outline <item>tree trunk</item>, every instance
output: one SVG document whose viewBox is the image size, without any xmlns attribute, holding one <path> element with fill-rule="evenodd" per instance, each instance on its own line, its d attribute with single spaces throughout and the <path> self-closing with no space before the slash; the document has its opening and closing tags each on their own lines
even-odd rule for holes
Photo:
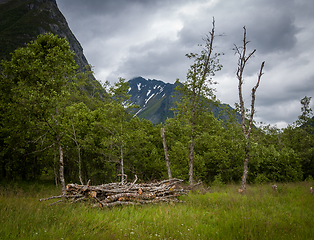
<svg viewBox="0 0 314 240">
<path fill-rule="evenodd" d="M 243 174 L 241 182 L 241 190 L 245 191 L 246 189 L 246 183 L 248 175 L 248 170 L 249 154 L 249 148 L 248 143 L 245 150 L 245 156 L 243 164 Z"/>
<path fill-rule="evenodd" d="M 32 171 L 33 179 L 37 179 L 37 167 L 38 163 L 37 165 L 38 160 L 37 162 L 37 156 L 34 156 L 33 161 L 33 166 Z"/>
<path fill-rule="evenodd" d="M 58 176 L 56 168 L 57 161 L 56 160 L 56 153 L 54 153 L 54 158 L 53 165 L 54 175 L 56 187 L 58 187 Z"/>
<path fill-rule="evenodd" d="M 26 181 L 27 180 L 26 167 L 25 165 L 26 161 L 26 157 L 24 154 L 23 158 L 22 165 L 21 173 L 22 181 Z"/>
<path fill-rule="evenodd" d="M 124 168 L 123 153 L 123 146 L 121 142 L 120 152 L 121 154 L 121 183 L 124 184 L 124 176 L 125 176 L 124 172 Z"/>
<path fill-rule="evenodd" d="M 195 146 L 194 138 L 192 135 L 191 138 L 190 148 L 189 157 L 189 185 L 193 185 L 193 165 L 194 149 L 194 144 Z"/>
<path fill-rule="evenodd" d="M 170 165 L 169 159 L 169 155 L 167 149 L 166 141 L 165 136 L 165 129 L 163 128 L 161 128 L 161 136 L 163 140 L 163 146 L 165 155 L 166 165 L 168 173 L 168 178 L 171 179 L 172 179 L 172 175 Z"/>
<path fill-rule="evenodd" d="M 123 151 L 123 138 L 122 140 L 123 132 L 123 120 L 121 116 L 121 143 L 120 147 L 121 161 L 121 182 L 123 186 L 124 182 L 124 175 L 125 177 L 124 170 L 124 166 Z"/>
<path fill-rule="evenodd" d="M 66 194 L 66 189 L 64 175 L 64 167 L 63 154 L 63 150 L 60 142 L 58 142 L 59 153 L 59 157 L 60 171 L 60 180 L 62 192 L 63 196 L 64 195 Z"/>
<path fill-rule="evenodd" d="M 83 185 L 82 173 L 81 160 L 81 152 L 80 154 L 81 150 L 80 152 L 80 147 L 78 147 L 78 151 L 79 165 L 79 179 L 81 184 Z"/>
<path fill-rule="evenodd" d="M 57 188 L 58 186 L 58 176 L 55 166 L 54 167 L 54 174 L 55 184 Z"/>
<path fill-rule="evenodd" d="M 77 140 L 76 133 L 73 123 L 72 121 L 72 125 L 73 133 L 74 138 L 70 137 L 75 143 L 77 147 L 78 153 L 78 159 L 79 175 L 79 179 L 82 186 L 83 184 L 82 174 L 81 167 L 81 151 L 80 146 Z"/>
</svg>

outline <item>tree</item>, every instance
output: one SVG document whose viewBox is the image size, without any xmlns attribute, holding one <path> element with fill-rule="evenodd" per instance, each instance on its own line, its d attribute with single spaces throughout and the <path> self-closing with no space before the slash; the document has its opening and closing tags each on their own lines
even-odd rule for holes
<svg viewBox="0 0 314 240">
<path fill-rule="evenodd" d="M 307 131 L 307 126 L 310 122 L 313 115 L 312 110 L 310 107 L 310 105 L 311 97 L 308 97 L 306 96 L 300 101 L 301 105 L 301 114 L 298 118 L 297 122 L 296 122 L 298 126 L 303 126 Z"/>
<path fill-rule="evenodd" d="M 306 96 L 300 101 L 301 105 L 301 114 L 297 120 L 294 124 L 290 125 L 284 130 L 283 137 L 283 144 L 293 149 L 301 160 L 303 174 L 303 178 L 305 179 L 313 175 L 314 167 L 314 130 L 313 125 L 312 110 L 310 107 L 310 103 L 311 97 Z"/>
<path fill-rule="evenodd" d="M 139 119 L 138 117 L 134 117 L 125 123 L 124 128 L 124 143 L 125 155 L 124 153 L 125 161 L 125 173 L 132 177 L 135 173 L 138 176 L 139 180 L 150 181 L 167 178 L 167 171 L 166 166 L 164 163 L 164 153 L 161 140 L 160 142 L 160 132 L 161 124 L 153 125 L 151 121 L 143 119 Z"/>
<path fill-rule="evenodd" d="M 255 111 L 255 103 L 256 91 L 259 86 L 261 78 L 263 74 L 263 70 L 265 62 L 262 62 L 258 76 L 256 85 L 252 88 L 251 103 L 251 107 L 249 115 L 248 123 L 247 125 L 246 118 L 246 114 L 243 97 L 242 90 L 242 86 L 244 82 L 244 77 L 243 75 L 245 67 L 248 61 L 253 55 L 256 51 L 256 49 L 247 55 L 247 45 L 249 42 L 246 38 L 246 29 L 247 28 L 243 27 L 244 31 L 243 43 L 243 47 L 239 47 L 235 46 L 234 50 L 239 57 L 238 62 L 238 67 L 236 75 L 238 79 L 239 103 L 240 101 L 240 111 L 242 119 L 241 125 L 243 134 L 246 142 L 244 159 L 243 166 L 243 174 L 241 184 L 241 189 L 243 192 L 246 188 L 246 182 L 248 174 L 248 164 L 250 156 L 249 155 L 250 147 L 249 143 L 250 135 L 252 130 L 253 122 L 253 118 Z"/>
<path fill-rule="evenodd" d="M 256 183 L 273 182 L 284 182 L 301 180 L 302 176 L 302 172 L 300 158 L 297 153 L 291 148 L 287 144 L 283 143 L 283 132 L 275 126 L 265 125 L 257 128 L 253 128 L 250 143 L 251 148 L 250 151 L 250 159 L 249 166 L 250 170 L 249 175 L 250 182 Z"/>
<path fill-rule="evenodd" d="M 16 109 L 21 114 L 16 116 L 17 112 L 7 112 L 13 118 L 19 118 L 20 123 L 26 121 L 31 122 L 32 130 L 30 131 L 38 132 L 38 135 L 50 134 L 53 138 L 53 145 L 58 146 L 60 169 L 60 178 L 62 189 L 62 193 L 65 194 L 64 168 L 62 142 L 62 125 L 63 111 L 70 93 L 70 86 L 75 76 L 75 71 L 77 67 L 74 60 L 74 54 L 70 50 L 69 43 L 64 39 L 50 33 L 50 34 L 41 35 L 33 42 L 29 43 L 26 47 L 15 50 L 10 61 L 2 61 L 3 73 L 10 86 L 10 98 L 7 109 Z M 16 127 L 7 122 L 12 128 Z"/>
<path fill-rule="evenodd" d="M 212 25 L 212 29 L 204 39 L 205 43 L 200 55 L 196 53 L 185 54 L 190 59 L 194 59 L 194 64 L 190 66 L 187 75 L 187 80 L 182 84 L 178 84 L 177 91 L 182 94 L 181 101 L 177 105 L 176 109 L 179 117 L 183 118 L 190 127 L 188 135 L 190 140 L 189 147 L 189 184 L 193 185 L 193 161 L 194 155 L 195 139 L 198 133 L 197 125 L 201 120 L 201 115 L 208 110 L 208 99 L 215 100 L 214 89 L 209 86 L 216 83 L 211 79 L 215 74 L 215 72 L 221 70 L 222 66 L 219 64 L 218 53 L 213 53 L 213 44 L 215 36 L 215 20 L 213 17 Z"/>
<path fill-rule="evenodd" d="M 64 129 L 66 136 L 74 142 L 76 147 L 77 153 L 78 174 L 80 182 L 82 185 L 84 184 L 82 170 L 83 159 L 82 158 L 82 151 L 87 148 L 88 142 L 88 137 L 91 131 L 91 127 L 93 122 L 93 115 L 90 109 L 82 102 L 78 103 L 74 103 L 67 107 L 65 112 Z"/>
<path fill-rule="evenodd" d="M 129 87 L 129 83 L 125 81 L 126 80 L 120 77 L 118 81 L 113 86 L 109 88 L 109 93 L 111 97 L 114 101 L 107 103 L 106 108 L 112 109 L 110 114 L 112 118 L 110 122 L 104 123 L 106 122 L 102 121 L 99 126 L 107 132 L 109 133 L 112 141 L 109 144 L 118 146 L 119 150 L 120 159 L 121 183 L 123 184 L 125 180 L 124 165 L 124 140 L 125 136 L 123 129 L 126 119 L 129 115 L 128 110 L 136 107 L 129 102 L 130 95 L 127 92 Z"/>
<path fill-rule="evenodd" d="M 125 110 L 126 108 L 130 108 L 130 105 L 128 101 L 131 96 L 127 93 L 127 91 L 129 87 L 129 83 L 124 81 L 126 80 L 122 78 L 119 78 L 118 82 L 116 82 L 114 86 L 110 88 L 110 92 L 112 96 L 117 102 L 119 105 L 118 110 L 119 108 L 118 113 L 120 120 L 120 137 L 119 135 L 120 155 L 121 175 L 121 183 L 124 184 L 125 177 L 124 168 L 123 147 L 124 142 L 123 139 L 123 123 L 125 119 L 126 112 Z"/>
<path fill-rule="evenodd" d="M 171 179 L 172 179 L 172 175 L 170 165 L 169 156 L 167 148 L 166 140 L 165 135 L 165 129 L 163 128 L 161 128 L 161 137 L 163 141 L 163 145 L 165 156 L 166 165 L 168 174 L 168 178 Z"/>
</svg>

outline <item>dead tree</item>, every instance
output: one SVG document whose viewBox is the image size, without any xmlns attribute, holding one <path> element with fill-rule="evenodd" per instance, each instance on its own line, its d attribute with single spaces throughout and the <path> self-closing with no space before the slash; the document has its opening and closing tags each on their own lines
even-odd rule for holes
<svg viewBox="0 0 314 240">
<path fill-rule="evenodd" d="M 165 129 L 163 128 L 161 128 L 161 135 L 163 142 L 163 146 L 165 155 L 166 165 L 168 173 L 168 178 L 171 179 L 172 179 L 172 175 L 170 166 L 169 155 L 167 149 L 166 141 L 165 136 Z"/>
<path fill-rule="evenodd" d="M 246 188 L 246 182 L 248 174 L 248 164 L 250 156 L 249 155 L 250 146 L 249 144 L 249 140 L 253 124 L 253 118 L 255 111 L 255 105 L 256 91 L 259 86 L 261 78 L 263 74 L 263 70 L 265 62 L 262 62 L 258 76 L 256 85 L 252 88 L 251 97 L 251 106 L 250 113 L 248 119 L 248 124 L 247 124 L 243 97 L 242 90 L 242 86 L 244 82 L 243 75 L 244 70 L 247 62 L 252 56 L 256 51 L 256 49 L 247 55 L 246 50 L 247 52 L 247 45 L 249 42 L 246 38 L 246 29 L 247 28 L 243 27 L 244 31 L 243 43 L 243 47 L 237 47 L 235 44 L 235 53 L 239 56 L 237 73 L 236 73 L 238 80 L 238 86 L 240 106 L 241 120 L 242 120 L 241 125 L 242 131 L 246 142 L 245 145 L 245 153 L 243 169 L 244 169 L 241 184 L 241 189 L 243 192 Z"/>
</svg>

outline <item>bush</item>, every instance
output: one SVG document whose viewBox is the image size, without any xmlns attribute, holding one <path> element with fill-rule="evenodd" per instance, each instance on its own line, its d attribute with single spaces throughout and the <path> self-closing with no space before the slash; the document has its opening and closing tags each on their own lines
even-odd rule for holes
<svg viewBox="0 0 314 240">
<path fill-rule="evenodd" d="M 270 181 L 269 180 L 264 174 L 258 173 L 254 181 L 254 183 L 259 184 L 265 183 Z"/>
<path fill-rule="evenodd" d="M 218 187 L 222 187 L 224 184 L 224 182 L 223 182 L 221 174 L 216 175 L 214 178 L 214 182 L 213 180 L 212 186 Z"/>
<path fill-rule="evenodd" d="M 314 180 L 312 176 L 313 175 L 309 175 L 305 180 L 307 182 L 314 182 Z"/>
</svg>

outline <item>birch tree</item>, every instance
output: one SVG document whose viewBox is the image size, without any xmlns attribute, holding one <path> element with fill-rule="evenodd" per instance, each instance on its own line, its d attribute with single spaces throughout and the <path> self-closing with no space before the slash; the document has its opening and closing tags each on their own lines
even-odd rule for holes
<svg viewBox="0 0 314 240">
<path fill-rule="evenodd" d="M 53 140 L 53 145 L 57 145 L 59 156 L 59 170 L 62 193 L 66 194 L 64 175 L 64 167 L 62 141 L 63 134 L 62 130 L 63 112 L 69 96 L 70 84 L 74 77 L 77 66 L 74 60 L 74 54 L 70 50 L 69 43 L 64 39 L 52 34 L 47 34 L 38 36 L 36 41 L 30 43 L 24 48 L 17 49 L 12 55 L 12 60 L 2 62 L 3 72 L 7 81 L 10 82 L 10 99 L 9 106 L 16 109 L 20 112 L 20 116 L 10 116 L 14 118 L 19 118 L 21 123 L 27 121 L 32 122 L 33 131 L 37 131 L 45 133 L 49 133 Z"/>
<path fill-rule="evenodd" d="M 120 150 L 120 155 L 121 177 L 121 182 L 123 185 L 125 180 L 124 165 L 124 151 L 123 153 L 124 147 L 124 129 L 123 129 L 126 118 L 128 116 L 127 109 L 131 109 L 136 107 L 135 105 L 131 104 L 129 100 L 131 96 L 127 92 L 129 87 L 129 83 L 124 80 L 126 79 L 120 78 L 119 78 L 118 82 L 117 82 L 111 87 L 109 92 L 113 98 L 118 104 L 117 109 L 116 109 L 118 117 L 120 120 L 120 124 L 119 129 L 114 129 L 115 132 L 119 132 L 118 137 L 119 146 Z"/>
<path fill-rule="evenodd" d="M 168 174 L 168 178 L 171 179 L 172 179 L 172 174 L 170 166 L 169 156 L 166 142 L 165 133 L 165 128 L 161 128 L 161 137 L 163 141 L 163 145 L 165 156 L 166 165 Z"/>
<path fill-rule="evenodd" d="M 200 116 L 205 112 L 209 110 L 208 103 L 208 99 L 215 101 L 214 89 L 210 86 L 217 83 L 211 78 L 215 75 L 215 72 L 221 70 L 222 66 L 219 62 L 218 58 L 221 54 L 213 52 L 214 45 L 213 45 L 215 37 L 215 20 L 213 17 L 212 28 L 208 35 L 203 39 L 205 43 L 200 54 L 195 53 L 185 54 L 190 59 L 194 59 L 194 63 L 190 67 L 187 74 L 187 80 L 182 84 L 178 84 L 177 91 L 182 94 L 181 101 L 177 105 L 178 116 L 181 116 L 187 123 L 190 129 L 188 134 L 190 139 L 189 148 L 189 184 L 193 186 L 193 163 L 194 155 L 195 139 L 198 134 L 197 125 L 201 120 Z"/>
<path fill-rule="evenodd" d="M 257 78 L 256 85 L 252 88 L 251 95 L 251 106 L 248 117 L 248 122 L 246 119 L 246 110 L 243 97 L 243 93 L 242 89 L 244 81 L 244 70 L 248 61 L 253 55 L 257 51 L 255 49 L 247 55 L 247 45 L 249 42 L 246 37 L 246 27 L 243 27 L 244 31 L 243 42 L 243 46 L 239 47 L 236 44 L 234 49 L 236 54 L 238 55 L 238 66 L 236 74 L 238 81 L 239 104 L 241 117 L 241 126 L 242 130 L 245 140 L 245 153 L 243 165 L 243 173 L 241 183 L 241 187 L 240 192 L 246 190 L 246 184 L 248 173 L 248 164 L 250 156 L 249 154 L 250 148 L 249 140 L 252 129 L 253 123 L 253 119 L 255 111 L 255 101 L 257 88 L 259 87 L 260 81 L 263 74 L 263 70 L 265 62 L 262 62 Z"/>
</svg>

